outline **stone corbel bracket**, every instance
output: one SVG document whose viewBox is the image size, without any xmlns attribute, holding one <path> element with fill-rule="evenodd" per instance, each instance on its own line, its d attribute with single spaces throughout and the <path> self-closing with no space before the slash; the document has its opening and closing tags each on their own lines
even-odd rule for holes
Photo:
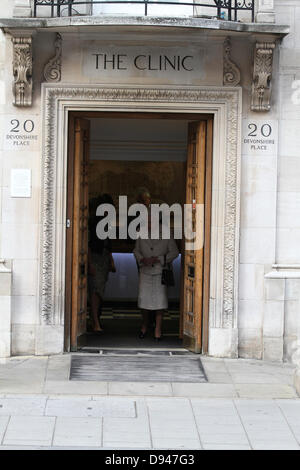
<svg viewBox="0 0 300 470">
<path fill-rule="evenodd" d="M 55 48 L 55 54 L 47 63 L 44 68 L 43 74 L 46 82 L 60 82 L 61 78 L 61 66 L 62 44 L 62 40 L 61 36 L 58 32 L 56 35 L 56 39 L 54 44 Z"/>
<path fill-rule="evenodd" d="M 32 105 L 32 89 L 33 85 L 32 74 L 32 66 L 33 62 L 32 55 L 32 37 L 30 36 L 22 37 L 24 36 L 16 36 L 12 38 L 13 46 L 13 74 L 14 78 L 13 87 L 13 103 L 15 106 L 28 107 Z"/>
<path fill-rule="evenodd" d="M 240 71 L 236 64 L 231 60 L 231 42 L 229 37 L 227 37 L 224 42 L 223 65 L 223 84 L 226 86 L 237 86 L 240 82 Z"/>
<path fill-rule="evenodd" d="M 253 74 L 252 91 L 251 110 L 256 111 L 270 111 L 271 87 L 272 72 L 273 60 L 273 55 L 275 47 L 275 42 L 255 43 L 254 59 Z"/>
</svg>

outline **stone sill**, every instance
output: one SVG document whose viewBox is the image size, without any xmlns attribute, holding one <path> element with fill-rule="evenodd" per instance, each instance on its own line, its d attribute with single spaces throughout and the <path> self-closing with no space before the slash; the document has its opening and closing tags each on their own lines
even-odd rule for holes
<svg viewBox="0 0 300 470">
<path fill-rule="evenodd" d="M 142 27 L 146 26 L 155 28 L 157 33 L 157 27 L 165 28 L 165 27 L 178 29 L 207 30 L 244 33 L 273 34 L 282 37 L 288 34 L 290 30 L 289 25 L 283 25 L 267 23 L 246 23 L 222 20 L 201 18 L 192 18 L 174 17 L 170 18 L 164 17 L 111 16 L 77 16 L 75 17 L 45 18 L 16 18 L 0 19 L 0 28 L 11 30 L 14 29 L 33 29 L 37 30 L 52 29 L 56 31 L 67 28 L 76 30 L 80 29 L 104 26 L 114 27 L 118 26 L 123 27 Z"/>
<path fill-rule="evenodd" d="M 268 279 L 296 279 L 300 278 L 300 265 L 298 264 L 274 264 L 272 267 L 273 270 L 265 275 L 264 277 Z"/>
<path fill-rule="evenodd" d="M 11 273 L 12 271 L 12 260 L 0 259 L 0 273 Z"/>
</svg>

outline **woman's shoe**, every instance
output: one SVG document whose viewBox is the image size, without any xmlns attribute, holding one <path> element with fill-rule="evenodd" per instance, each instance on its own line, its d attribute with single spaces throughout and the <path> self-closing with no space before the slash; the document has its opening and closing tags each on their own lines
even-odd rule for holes
<svg viewBox="0 0 300 470">
<path fill-rule="evenodd" d="M 92 333 L 97 334 L 99 334 L 103 332 L 104 331 L 101 327 L 100 329 L 94 329 L 93 328 Z"/>
<path fill-rule="evenodd" d="M 146 332 L 144 332 L 140 331 L 138 336 L 140 339 L 144 339 L 146 335 Z"/>
<path fill-rule="evenodd" d="M 157 343 L 158 342 L 162 340 L 162 335 L 157 337 L 155 336 L 154 335 L 154 339 Z"/>
</svg>

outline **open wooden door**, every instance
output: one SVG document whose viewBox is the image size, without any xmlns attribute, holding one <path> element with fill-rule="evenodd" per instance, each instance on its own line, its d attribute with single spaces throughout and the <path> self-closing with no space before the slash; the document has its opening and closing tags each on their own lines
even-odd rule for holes
<svg viewBox="0 0 300 470">
<path fill-rule="evenodd" d="M 181 331 L 183 338 L 183 346 L 196 353 L 206 352 L 208 344 L 208 314 L 209 292 L 209 258 L 211 187 L 211 162 L 212 140 L 212 119 L 189 123 L 186 181 L 186 204 L 192 205 L 192 230 L 197 233 L 199 245 L 191 249 L 182 250 L 183 255 L 182 262 Z M 197 217 L 196 214 L 196 204 L 202 206 L 197 208 Z M 185 239 L 183 249 L 186 243 Z"/>
<path fill-rule="evenodd" d="M 69 222 L 70 237 L 72 237 L 72 247 L 70 251 L 71 260 L 69 264 L 71 271 L 71 283 L 69 296 L 71 307 L 71 351 L 76 351 L 78 347 L 85 344 L 87 315 L 87 293 L 88 271 L 88 173 L 89 151 L 89 121 L 83 119 L 75 118 L 71 127 L 74 145 L 72 146 L 73 160 L 71 165 L 72 171 L 70 188 L 68 196 L 72 198 L 71 218 Z"/>
</svg>

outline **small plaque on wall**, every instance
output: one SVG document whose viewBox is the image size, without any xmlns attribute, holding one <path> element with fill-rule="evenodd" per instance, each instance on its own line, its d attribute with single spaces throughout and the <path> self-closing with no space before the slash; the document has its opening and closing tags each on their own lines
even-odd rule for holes
<svg viewBox="0 0 300 470">
<path fill-rule="evenodd" d="M 278 136 L 278 120 L 267 120 L 243 119 L 243 135 L 242 146 L 243 154 L 246 155 L 257 156 L 270 155 L 277 156 Z"/>
<path fill-rule="evenodd" d="M 4 131 L 3 136 L 3 146 L 4 150 L 31 151 L 38 151 L 40 147 L 39 146 L 39 132 L 37 123 L 35 117 L 22 115 L 21 117 L 17 117 L 13 115 L 5 115 L 4 118 L 3 127 Z"/>
<path fill-rule="evenodd" d="M 10 193 L 11 197 L 18 198 L 31 198 L 31 169 L 11 169 L 11 182 Z"/>
</svg>

